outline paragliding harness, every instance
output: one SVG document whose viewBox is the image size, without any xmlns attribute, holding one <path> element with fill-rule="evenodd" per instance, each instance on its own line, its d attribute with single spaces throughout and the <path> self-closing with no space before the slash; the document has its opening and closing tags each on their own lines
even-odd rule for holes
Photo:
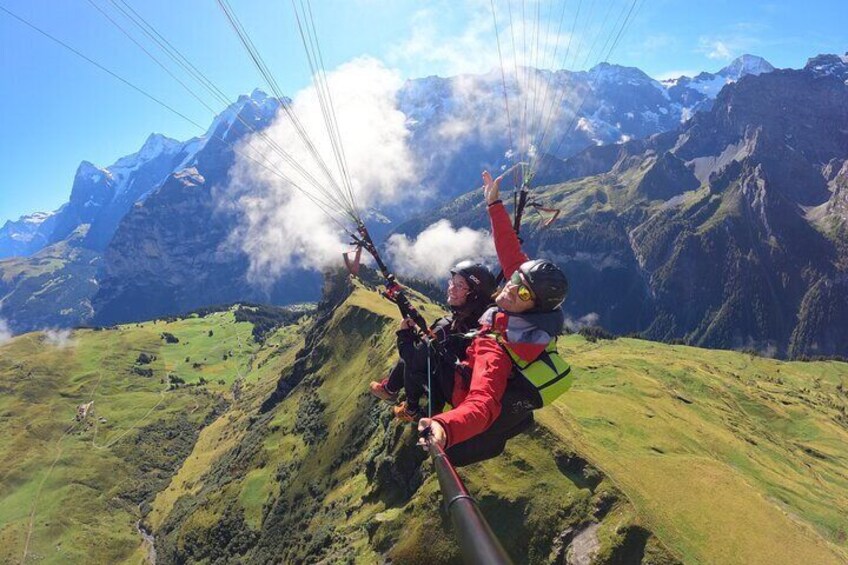
<svg viewBox="0 0 848 565">
<path fill-rule="evenodd" d="M 510 357 L 513 367 L 513 378 L 521 378 L 528 382 L 538 394 L 541 401 L 541 407 L 548 406 L 560 396 L 571 388 L 574 378 L 569 364 L 557 351 L 557 338 L 553 337 L 548 343 L 543 352 L 533 360 L 527 361 L 518 356 L 499 332 L 491 331 L 482 332 L 476 331 L 464 335 L 470 338 L 482 336 L 489 337 L 496 340 L 499 345 Z"/>
<path fill-rule="evenodd" d="M 428 416 L 433 414 L 433 390 L 432 381 L 434 364 L 436 369 L 436 378 L 441 380 L 441 367 L 444 360 L 448 358 L 448 351 L 446 345 L 447 340 L 442 342 L 436 332 L 441 328 L 430 328 L 423 317 L 411 303 L 406 295 L 404 287 L 400 285 L 382 260 L 363 222 L 359 222 L 357 226 L 358 235 L 351 234 L 353 241 L 350 243 L 356 247 L 354 259 L 350 260 L 347 253 L 343 255 L 346 264 L 352 275 L 356 276 L 359 269 L 362 248 L 371 254 L 384 278 L 384 284 L 385 288 L 380 294 L 397 305 L 403 318 L 413 319 L 418 331 L 413 332 L 414 338 L 427 348 L 427 372 L 428 380 L 426 388 L 428 399 Z"/>
<path fill-rule="evenodd" d="M 525 361 L 515 354 L 511 349 L 500 337 L 496 337 L 497 341 L 510 357 L 513 363 L 513 371 L 528 381 L 540 395 L 543 407 L 549 405 L 561 395 L 571 388 L 574 378 L 569 364 L 559 355 L 556 345 L 556 337 L 552 338 L 542 353 L 535 360 Z"/>
</svg>

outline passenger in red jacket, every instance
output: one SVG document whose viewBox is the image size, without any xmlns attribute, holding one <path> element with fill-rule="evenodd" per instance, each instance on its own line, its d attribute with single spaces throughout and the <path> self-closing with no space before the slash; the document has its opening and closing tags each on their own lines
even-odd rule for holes
<svg viewBox="0 0 848 565">
<path fill-rule="evenodd" d="M 452 391 L 443 391 L 454 408 L 431 418 L 421 418 L 418 428 L 422 432 L 429 427 L 429 440 L 441 444 L 454 466 L 461 466 L 495 457 L 503 451 L 507 440 L 528 428 L 533 422 L 533 410 L 542 407 L 541 397 L 533 385 L 513 369 L 513 362 L 506 348 L 522 360 L 532 361 L 542 354 L 550 341 L 563 330 L 564 319 L 561 304 L 567 294 L 568 282 L 563 272 L 552 262 L 544 260 L 531 260 L 524 254 L 509 217 L 499 197 L 500 178 L 493 180 L 489 172 L 483 172 L 484 193 L 491 221 L 496 251 L 507 282 L 495 300 L 497 306 L 488 310 L 480 320 L 481 328 L 468 347 L 464 370 L 455 372 Z"/>
</svg>

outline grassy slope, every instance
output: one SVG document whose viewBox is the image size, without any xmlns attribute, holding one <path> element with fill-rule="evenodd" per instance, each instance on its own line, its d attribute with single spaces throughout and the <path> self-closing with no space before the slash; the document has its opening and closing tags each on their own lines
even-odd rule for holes
<svg viewBox="0 0 848 565">
<path fill-rule="evenodd" d="M 49 327 L 70 327 L 85 323 L 93 313 L 90 300 L 97 290 L 96 273 L 100 256 L 96 253 L 74 245 L 74 241 L 68 240 L 47 247 L 30 257 L 0 260 L 0 316 L 6 320 L 12 330 L 18 333 Z"/>
<path fill-rule="evenodd" d="M 324 329 L 325 342 L 315 347 L 305 379 L 272 411 L 249 426 L 262 395 L 244 399 L 237 410 L 226 416 L 227 426 L 214 424 L 205 430 L 200 442 L 206 446 L 234 445 L 230 453 L 222 446 L 207 470 L 200 464 L 172 480 L 173 493 L 157 498 L 152 522 L 163 543 L 160 554 L 165 560 L 215 561 L 221 560 L 261 562 L 278 559 L 291 563 L 314 560 L 376 562 L 386 554 L 401 563 L 456 563 L 460 556 L 449 526 L 439 511 L 440 497 L 422 453 L 414 446 L 414 430 L 391 420 L 387 405 L 375 401 L 367 392 L 367 383 L 385 374 L 393 358 L 396 309 L 374 293 L 359 288 L 335 313 Z M 468 480 L 488 515 L 499 517 L 492 524 L 517 559 L 529 555 L 534 563 L 547 561 L 552 539 L 561 530 L 590 520 L 603 499 L 616 500 L 616 490 L 600 477 L 588 482 L 578 469 L 561 468 L 550 452 L 567 453 L 544 434 L 533 434 L 502 458 L 468 470 Z M 617 526 L 635 522 L 635 510 L 621 499 L 600 532 L 609 548 L 618 541 Z M 291 357 L 272 358 L 260 371 L 288 375 Z M 436 316 L 433 305 L 425 305 L 425 315 Z M 189 462 L 205 457 L 196 449 Z M 324 407 L 310 412 L 309 406 Z"/>
<path fill-rule="evenodd" d="M 178 472 L 171 479 L 166 489 L 159 492 L 152 506 L 152 511 L 147 520 L 154 529 L 160 527 L 175 503 L 180 497 L 197 493 L 203 485 L 203 479 L 213 462 L 237 446 L 250 422 L 250 417 L 264 398 L 269 395 L 276 383 L 279 367 L 293 364 L 295 352 L 303 345 L 303 324 L 279 330 L 267 339 L 263 348 L 257 352 L 250 366 L 240 399 L 234 401 L 230 409 L 214 422 L 202 430 L 192 452 Z M 248 511 L 254 511 L 255 507 L 247 505 Z"/>
<path fill-rule="evenodd" d="M 201 500 L 199 507 L 190 511 L 186 519 L 179 525 L 180 531 L 176 543 L 181 550 L 199 532 L 211 529 L 233 505 L 244 513 L 246 526 L 252 530 L 259 530 L 267 497 L 279 497 L 279 485 L 274 471 L 308 457 L 319 464 L 308 466 L 298 478 L 303 484 L 308 484 L 328 474 L 320 454 L 311 453 L 299 435 L 292 432 L 302 391 L 296 391 L 274 411 L 264 426 L 259 437 L 252 436 L 247 439 L 252 416 L 273 389 L 281 373 L 291 368 L 294 360 L 292 347 L 282 354 L 267 354 L 256 363 L 256 386 L 227 414 L 206 429 L 186 465 L 173 479 L 167 490 L 156 498 L 150 524 L 156 528 L 162 526 L 177 501 L 183 496 L 183 501 Z M 227 457 L 230 450 L 237 450 L 247 443 L 256 451 L 247 467 L 233 472 L 228 466 L 225 479 L 215 475 L 214 464 Z M 346 344 L 337 341 L 334 356 L 339 363 L 345 363 L 345 345 L 361 349 L 361 342 L 357 340 Z M 302 346 L 302 335 L 292 332 L 274 337 Z M 356 387 L 345 387 L 344 397 L 358 393 Z M 340 398 L 335 404 L 336 411 L 344 411 L 343 403 Z M 362 486 L 350 482 L 345 488 L 357 490 Z M 362 367 L 350 364 L 350 371 L 359 371 Z M 335 367 L 329 363 L 326 370 L 331 374 Z M 356 308 L 354 298 L 349 307 Z M 225 482 L 224 488 L 219 488 L 219 482 Z"/>
<path fill-rule="evenodd" d="M 459 558 L 449 525 L 439 511 L 440 497 L 427 463 L 420 467 L 411 429 L 390 420 L 387 405 L 375 402 L 366 392 L 367 382 L 383 375 L 391 363 L 396 309 L 374 293 L 360 287 L 330 318 L 311 354 L 297 361 L 306 367 L 304 380 L 273 411 L 259 416 L 258 407 L 272 392 L 280 375 L 291 376 L 308 326 L 283 328 L 259 349 L 227 314 L 102 332 L 75 332 L 76 347 L 59 351 L 44 346 L 36 333 L 18 338 L 0 350 L 0 415 L 5 431 L 0 440 L 0 547 L 9 561 L 21 559 L 30 508 L 41 479 L 50 471 L 37 507 L 30 552 L 54 560 L 138 561 L 142 554 L 134 527 L 136 506 L 114 501 L 125 477 L 137 475 L 137 464 L 119 449 L 137 436 L 133 426 L 164 398 L 147 420 L 176 421 L 180 414 L 207 414 L 213 400 L 188 387 L 163 394 L 159 376 L 172 371 L 191 383 L 203 375 L 211 389 L 232 399 L 231 408 L 202 430 L 179 471 L 160 480 L 147 523 L 155 532 L 161 560 L 178 553 L 196 560 L 324 559 L 371 563 L 389 556 L 397 562 L 454 562 Z M 539 429 L 510 443 L 505 456 L 461 471 L 510 552 L 520 561 L 545 562 L 562 553 L 554 539 L 560 532 L 598 521 L 599 562 L 616 562 L 633 542 L 652 564 L 673 561 L 667 550 L 689 563 L 842 563 L 846 553 L 846 396 L 836 386 L 848 383 L 848 366 L 836 363 L 783 363 L 739 354 L 625 339 L 592 343 L 573 335 L 560 344 L 580 377 L 570 393 L 538 414 Z M 92 396 L 95 385 L 95 408 L 106 414 L 108 424 L 62 437 L 76 405 Z M 127 373 L 140 349 L 157 354 L 153 380 Z M 165 345 L 158 335 L 167 330 L 180 337 L 180 344 Z M 243 379 L 236 399 L 228 391 L 239 373 Z M 426 305 L 425 316 L 436 316 L 434 306 Z M 23 381 L 29 370 L 42 378 Z M 98 386 L 102 366 L 108 376 Z M 221 359 L 232 349 L 236 359 Z"/>
<path fill-rule="evenodd" d="M 3 561 L 18 562 L 23 556 L 48 562 L 116 562 L 129 557 L 138 548 L 140 539 L 135 530 L 139 503 L 152 500 L 152 493 L 164 486 L 162 482 L 180 463 L 180 454 L 194 443 L 194 433 L 228 393 L 239 372 L 243 374 L 255 345 L 250 336 L 250 324 L 236 324 L 231 312 L 168 323 L 130 325 L 104 331 L 80 330 L 72 333 L 65 348 L 52 345 L 39 333 L 25 334 L 0 347 L 0 420 L 3 430 L 0 440 L 0 555 Z M 203 376 L 212 382 L 203 387 L 183 387 L 170 391 L 166 377 L 172 371 L 191 383 Z M 142 368 L 153 368 L 154 377 L 143 377 L 131 371 L 140 352 L 156 355 L 156 360 Z M 84 423 L 74 422 L 77 405 L 94 400 L 93 411 Z M 168 346 L 160 337 L 162 330 L 175 334 L 182 341 Z M 187 355 L 203 364 L 197 370 L 184 361 Z M 223 353 L 232 350 L 234 356 L 223 361 Z"/>
<path fill-rule="evenodd" d="M 600 558 L 611 562 L 632 534 L 648 537 L 647 556 L 669 561 L 662 544 L 687 562 L 839 562 L 845 558 L 845 460 L 848 455 L 844 420 L 838 420 L 846 399 L 835 387 L 848 377 L 848 366 L 836 363 L 783 363 L 731 352 L 712 351 L 626 339 L 592 344 L 576 335 L 562 340 L 562 348 L 581 376 L 571 393 L 539 414 L 540 430 L 511 443 L 504 457 L 462 470 L 465 478 L 513 555 L 522 561 L 544 562 L 557 551 L 550 534 L 599 520 Z M 180 501 L 185 513 L 171 520 L 177 547 L 196 559 L 234 559 L 233 545 L 209 550 L 215 525 L 227 521 L 235 508 L 243 513 L 251 542 L 243 557 L 260 561 L 273 554 L 287 560 L 318 558 L 372 562 L 387 556 L 401 562 L 452 562 L 459 557 L 447 523 L 439 512 L 439 497 L 427 463 L 416 480 L 412 432 L 387 418 L 387 407 L 367 398 L 367 382 L 385 373 L 391 363 L 395 310 L 370 291 L 359 289 L 338 309 L 323 332 L 331 349 L 316 348 L 314 366 L 302 383 L 256 427 L 242 435 L 241 454 L 205 475 L 199 465 L 194 475 L 192 495 Z M 575 450 L 603 472 L 561 464 Z M 273 371 L 286 375 L 292 357 L 272 359 Z M 598 511 L 605 499 L 613 501 L 610 512 Z M 324 408 L 307 418 L 310 402 Z M 228 441 L 222 432 L 209 445 Z M 251 407 L 238 416 L 247 423 Z M 363 446 L 342 456 L 347 446 Z M 156 509 L 164 518 L 169 509 Z"/>
<path fill-rule="evenodd" d="M 840 388 L 848 382 L 848 365 L 837 363 L 785 363 L 732 352 L 707 350 L 626 339 L 592 344 L 574 335 L 562 341 L 561 349 L 578 369 L 579 378 L 569 395 L 538 415 L 541 422 L 601 468 L 633 500 L 646 524 L 688 562 L 787 563 L 838 563 L 848 559 L 848 497 L 848 420 L 845 416 L 848 398 Z"/>
<path fill-rule="evenodd" d="M 685 562 L 720 563 L 842 563 L 848 558 L 848 436 L 848 364 L 832 362 L 786 363 L 733 352 L 709 350 L 628 339 L 590 343 L 578 335 L 562 339 L 560 348 L 574 366 L 579 377 L 572 391 L 549 408 L 539 412 L 537 420 L 568 448 L 572 448 L 600 468 L 637 508 L 638 522 L 652 531 Z M 499 461 L 473 467 L 468 479 L 484 496 L 494 477 L 500 485 Z M 529 452 L 513 440 L 507 452 L 526 456 Z M 541 471 L 545 478 L 555 474 Z"/>
</svg>

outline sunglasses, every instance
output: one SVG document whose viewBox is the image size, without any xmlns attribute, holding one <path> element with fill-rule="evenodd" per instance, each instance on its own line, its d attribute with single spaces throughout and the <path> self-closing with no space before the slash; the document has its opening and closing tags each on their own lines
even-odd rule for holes
<svg viewBox="0 0 848 565">
<path fill-rule="evenodd" d="M 526 302 L 534 299 L 533 292 L 524 280 L 519 271 L 515 271 L 510 278 L 510 283 L 517 287 L 517 295 L 520 300 Z"/>
</svg>

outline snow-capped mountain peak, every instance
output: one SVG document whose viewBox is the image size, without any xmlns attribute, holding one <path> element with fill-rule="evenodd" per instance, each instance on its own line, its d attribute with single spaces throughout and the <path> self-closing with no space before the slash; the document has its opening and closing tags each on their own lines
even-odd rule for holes
<svg viewBox="0 0 848 565">
<path fill-rule="evenodd" d="M 20 217 L 17 221 L 7 220 L 0 229 L 0 258 L 18 255 L 26 255 L 44 246 L 46 242 L 46 236 L 42 232 L 50 230 L 55 218 L 56 212 L 45 213 L 41 211 Z"/>
<path fill-rule="evenodd" d="M 55 214 L 55 212 L 35 212 L 27 216 L 23 216 L 19 219 L 22 221 L 29 224 L 38 225 L 42 223 L 51 216 Z"/>
<path fill-rule="evenodd" d="M 84 180 L 90 183 L 97 183 L 104 177 L 109 176 L 109 172 L 106 170 L 98 167 L 92 163 L 84 160 L 80 164 L 77 169 L 75 176 L 75 182 Z"/>
<path fill-rule="evenodd" d="M 250 105 L 257 116 L 270 116 L 280 106 L 275 97 L 268 96 L 265 92 L 257 88 L 253 90 L 250 96 L 244 95 L 240 95 L 237 100 L 216 116 L 211 125 L 206 132 L 204 137 L 208 138 L 212 136 L 224 138 L 229 130 Z"/>
<path fill-rule="evenodd" d="M 776 70 L 768 61 L 761 57 L 748 54 L 744 54 L 733 61 L 728 65 L 721 69 L 717 74 L 735 81 L 746 75 L 758 75 Z"/>
<path fill-rule="evenodd" d="M 263 103 L 270 97 L 265 92 L 258 88 L 255 88 L 251 93 L 249 98 L 256 102 Z"/>
<path fill-rule="evenodd" d="M 693 77 L 683 76 L 675 79 L 663 80 L 662 85 L 668 92 L 671 99 L 680 105 L 683 119 L 687 119 L 696 112 L 707 108 L 726 85 L 737 81 L 747 75 L 758 75 L 776 70 L 773 66 L 760 56 L 745 54 L 736 59 L 716 73 L 703 72 Z"/>
<path fill-rule="evenodd" d="M 181 142 L 167 137 L 161 134 L 153 133 L 147 139 L 138 153 L 138 158 L 147 160 L 155 157 L 163 153 L 172 153 L 181 146 Z"/>
<path fill-rule="evenodd" d="M 810 71 L 819 76 L 834 76 L 844 81 L 848 84 L 848 52 L 844 55 L 822 54 L 809 59 L 804 69 Z"/>
<path fill-rule="evenodd" d="M 17 221 L 7 220 L 4 224 L 3 229 L 7 229 L 15 225 L 25 225 L 32 229 L 35 229 L 51 217 L 55 215 L 55 212 L 35 212 L 31 214 L 22 216 Z"/>
<path fill-rule="evenodd" d="M 140 149 L 135 153 L 123 157 L 119 159 L 112 165 L 107 168 L 113 175 L 127 172 L 135 169 L 141 164 L 166 153 L 170 154 L 174 154 L 180 151 L 182 143 L 158 133 L 154 133 L 149 135 Z"/>
<path fill-rule="evenodd" d="M 662 88 L 658 81 L 654 80 L 638 68 L 632 67 L 627 67 L 603 62 L 589 69 L 588 75 L 596 84 L 607 83 L 605 84 L 636 85 L 649 83 Z"/>
</svg>

